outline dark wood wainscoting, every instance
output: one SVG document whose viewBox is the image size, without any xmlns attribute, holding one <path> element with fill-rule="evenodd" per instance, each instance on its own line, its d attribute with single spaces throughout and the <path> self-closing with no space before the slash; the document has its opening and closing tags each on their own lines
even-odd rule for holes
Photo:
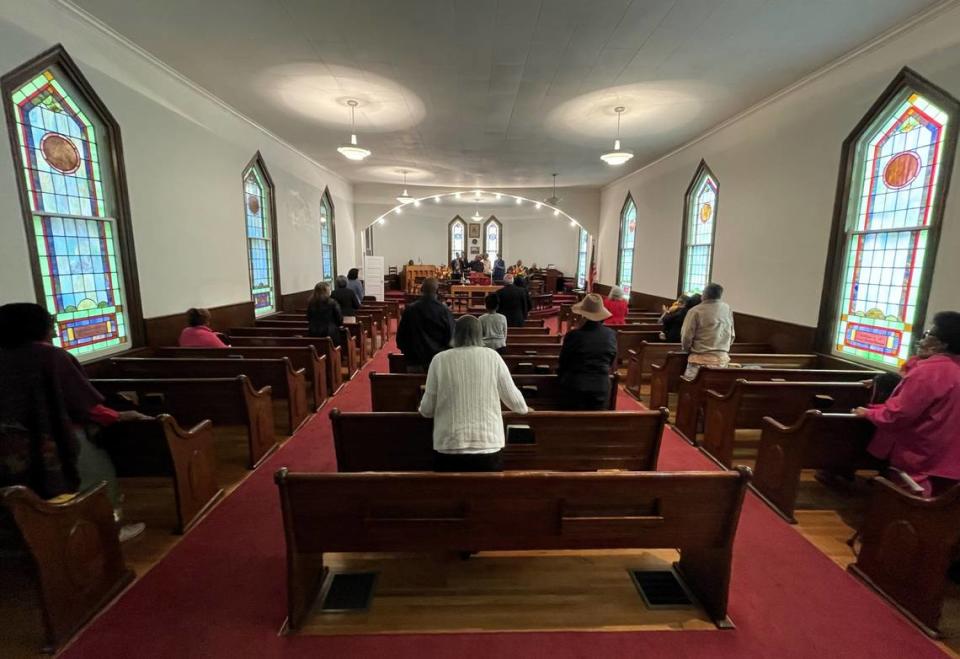
<svg viewBox="0 0 960 659">
<path fill-rule="evenodd" d="M 629 308 L 641 311 L 661 311 L 661 306 L 665 305 L 669 306 L 675 300 L 643 292 L 631 291 L 629 301 Z"/>
<path fill-rule="evenodd" d="M 308 301 L 313 291 L 310 289 L 303 291 L 282 295 L 280 308 L 284 312 L 293 312 L 299 309 L 305 309 Z"/>
<path fill-rule="evenodd" d="M 147 345 L 151 347 L 170 346 L 176 346 L 181 331 L 186 326 L 186 309 L 181 313 L 145 319 Z M 252 299 L 240 303 L 208 308 L 211 314 L 211 325 L 215 330 L 224 331 L 232 327 L 250 326 L 254 324 L 255 315 Z"/>
</svg>

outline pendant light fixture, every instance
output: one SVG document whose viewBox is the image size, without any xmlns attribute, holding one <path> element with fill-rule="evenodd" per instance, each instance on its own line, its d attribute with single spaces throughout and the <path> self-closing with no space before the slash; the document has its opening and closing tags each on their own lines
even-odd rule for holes
<svg viewBox="0 0 960 659">
<path fill-rule="evenodd" d="M 479 212 L 479 205 L 477 205 L 475 212 L 471 217 L 470 219 L 476 222 L 482 221 L 483 217 Z"/>
<path fill-rule="evenodd" d="M 355 130 L 355 110 L 358 105 L 357 101 L 353 99 L 348 99 L 347 104 L 351 109 L 351 138 L 349 144 L 342 145 L 337 149 L 340 154 L 350 160 L 357 161 L 361 161 L 371 155 L 371 151 L 358 145 Z"/>
<path fill-rule="evenodd" d="M 407 170 L 401 170 L 403 177 L 403 193 L 395 198 L 399 203 L 404 204 L 410 203 L 415 201 L 415 198 L 409 195 L 407 190 L 406 183 L 406 178 Z"/>
<path fill-rule="evenodd" d="M 556 191 L 556 181 L 557 173 L 552 173 L 553 181 L 553 194 L 549 197 L 544 200 L 546 204 L 556 207 L 562 199 L 557 196 Z"/>
<path fill-rule="evenodd" d="M 627 109 L 623 106 L 619 106 L 614 109 L 617 114 L 617 137 L 615 141 L 614 150 L 600 156 L 603 161 L 609 165 L 614 166 L 618 166 L 624 164 L 633 157 L 633 153 L 629 151 L 621 150 L 620 135 L 620 124 L 621 114 Z"/>
</svg>

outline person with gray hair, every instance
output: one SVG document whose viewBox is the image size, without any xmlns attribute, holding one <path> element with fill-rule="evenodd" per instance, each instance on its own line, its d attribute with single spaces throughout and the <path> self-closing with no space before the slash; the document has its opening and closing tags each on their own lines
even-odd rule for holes
<svg viewBox="0 0 960 659">
<path fill-rule="evenodd" d="M 626 317 L 629 305 L 624 292 L 622 288 L 618 286 L 613 286 L 610 291 L 608 297 L 603 300 L 603 305 L 611 315 L 604 322 L 605 325 L 621 325 L 626 323 Z"/>
<path fill-rule="evenodd" d="M 404 354 L 408 372 L 417 373 L 424 373 L 436 354 L 449 348 L 453 333 L 454 319 L 448 307 L 437 299 L 438 283 L 435 278 L 429 277 L 422 282 L 420 299 L 406 306 L 399 323 L 396 336 L 397 344 Z"/>
<path fill-rule="evenodd" d="M 507 320 L 508 327 L 523 327 L 525 321 L 530 309 L 530 300 L 527 290 L 521 286 L 521 278 L 516 278 L 510 274 L 506 274 L 503 279 L 504 285 L 497 293 L 499 299 L 498 310 Z"/>
<path fill-rule="evenodd" d="M 433 419 L 433 443 L 436 472 L 502 471 L 502 450 L 506 442 L 501 411 L 501 402 L 514 412 L 526 414 L 529 410 L 505 363 L 495 351 L 484 346 L 481 323 L 475 316 L 466 315 L 456 321 L 451 349 L 435 355 L 429 366 L 425 390 L 419 409 L 421 416 Z"/>
<path fill-rule="evenodd" d="M 355 318 L 357 310 L 361 307 L 362 303 L 354 290 L 348 286 L 348 277 L 341 275 L 336 278 L 335 288 L 330 297 L 339 304 L 342 315 L 345 320 Z"/>
</svg>

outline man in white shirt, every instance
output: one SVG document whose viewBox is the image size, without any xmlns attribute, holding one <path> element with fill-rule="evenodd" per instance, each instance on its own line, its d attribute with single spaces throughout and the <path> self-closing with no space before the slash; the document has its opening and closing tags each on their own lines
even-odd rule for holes
<svg viewBox="0 0 960 659">
<path fill-rule="evenodd" d="M 502 471 L 502 450 L 506 442 L 501 411 L 501 402 L 514 412 L 525 415 L 529 410 L 505 363 L 496 352 L 484 346 L 480 321 L 469 314 L 456 321 L 452 349 L 437 354 L 430 363 L 425 390 L 419 409 L 421 416 L 433 419 L 433 443 L 435 455 L 435 471 Z"/>
<path fill-rule="evenodd" d="M 702 365 L 726 367 L 729 363 L 729 350 L 735 338 L 734 322 L 730 306 L 721 300 L 724 288 L 718 284 L 710 283 L 703 290 L 701 303 L 690 310 L 685 317 L 681 331 L 681 345 L 683 350 L 688 353 L 688 364 L 684 377 L 691 380 L 695 377 Z"/>
<path fill-rule="evenodd" d="M 483 266 L 483 273 L 491 277 L 492 273 L 492 264 L 488 254 L 484 253 L 482 258 Z"/>
</svg>

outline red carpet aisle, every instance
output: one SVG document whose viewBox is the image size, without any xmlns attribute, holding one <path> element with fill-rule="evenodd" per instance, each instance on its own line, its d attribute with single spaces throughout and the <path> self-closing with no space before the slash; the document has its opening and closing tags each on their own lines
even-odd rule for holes
<svg viewBox="0 0 960 659">
<path fill-rule="evenodd" d="M 708 657 L 941 657 L 939 649 L 867 589 L 841 570 L 750 494 L 746 500 L 737 540 L 729 614 L 738 627 L 733 631 L 614 633 L 535 633 L 316 637 L 281 637 L 276 634 L 285 617 L 285 552 L 276 490 L 271 477 L 284 464 L 296 470 L 330 470 L 334 464 L 328 412 L 333 406 L 352 410 L 369 409 L 369 385 L 365 371 L 207 518 L 83 634 L 64 656 L 97 658 L 125 656 L 148 657 L 386 657 L 607 657 L 646 656 L 703 658 Z M 709 469 L 713 466 L 695 450 L 672 434 L 663 440 L 661 469 Z M 386 356 L 392 343 L 365 370 L 387 371 Z M 636 409 L 636 402 L 621 394 L 620 409 Z"/>
</svg>

